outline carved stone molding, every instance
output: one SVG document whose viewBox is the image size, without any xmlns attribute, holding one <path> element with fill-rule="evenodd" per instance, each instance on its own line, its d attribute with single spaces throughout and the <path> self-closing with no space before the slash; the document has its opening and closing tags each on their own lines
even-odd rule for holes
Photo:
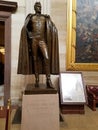
<svg viewBox="0 0 98 130">
<path fill-rule="evenodd" d="M 17 6 L 17 2 L 13 2 L 5 1 L 0 0 L 0 11 L 12 12 L 13 14 L 16 10 L 18 5 Z"/>
</svg>

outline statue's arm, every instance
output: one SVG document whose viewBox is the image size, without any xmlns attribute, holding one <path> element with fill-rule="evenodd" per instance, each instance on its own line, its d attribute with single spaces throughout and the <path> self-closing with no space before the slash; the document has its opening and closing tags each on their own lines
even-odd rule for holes
<svg viewBox="0 0 98 130">
<path fill-rule="evenodd" d="M 26 30 L 28 38 L 32 39 L 32 21 L 31 20 L 32 14 L 30 14 L 26 17 L 25 24 Z"/>
</svg>

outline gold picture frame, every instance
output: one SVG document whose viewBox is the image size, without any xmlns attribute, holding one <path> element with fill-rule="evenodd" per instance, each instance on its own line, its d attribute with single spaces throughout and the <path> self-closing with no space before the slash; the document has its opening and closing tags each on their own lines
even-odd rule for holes
<svg viewBox="0 0 98 130">
<path fill-rule="evenodd" d="M 81 52 L 84 53 L 82 54 L 86 54 L 80 58 L 79 59 L 78 63 L 76 59 L 78 56 L 76 54 L 76 50 L 78 49 L 76 45 L 76 39 L 77 35 L 76 31 L 77 27 L 77 22 L 76 24 L 77 20 L 76 21 L 78 13 L 77 10 L 77 2 L 81 2 L 81 5 L 84 4 L 83 8 L 79 8 L 81 9 L 81 12 L 88 7 L 89 9 L 89 4 L 91 4 L 94 2 L 96 2 L 98 7 L 98 2 L 95 1 L 97 0 L 67 0 L 67 38 L 66 55 L 66 70 L 81 71 L 91 71 L 98 70 L 98 63 L 96 59 L 97 57 L 93 55 L 92 57 L 92 54 L 97 54 L 98 52 L 94 52 L 94 49 L 93 47 L 93 50 L 89 50 L 92 49 L 89 47 L 93 46 L 94 47 L 93 42 L 95 44 L 94 40 L 92 43 L 91 44 L 88 40 L 87 43 L 85 40 L 85 46 L 88 47 L 89 51 L 88 53 L 85 53 L 86 50 Z M 96 15 L 95 14 L 92 16 L 95 16 L 94 18 L 90 16 L 93 20 L 94 21 L 96 19 Z M 92 3 L 85 3 L 87 2 L 92 2 Z M 89 32 L 91 31 L 91 28 L 89 27 L 90 31 Z M 84 61 L 83 60 L 82 62 L 82 58 L 84 58 Z M 89 53 L 91 55 L 86 55 Z M 87 29 L 86 26 L 85 29 Z M 92 58 L 92 60 L 89 59 Z M 86 60 L 88 61 L 86 62 L 85 62 Z M 92 10 L 95 11 L 97 10 Z M 98 33 L 96 36 L 97 37 Z M 88 11 L 87 13 L 89 13 Z M 81 15 L 80 13 L 79 15 Z M 92 25 L 88 25 L 90 26 Z M 90 35 L 92 34 L 88 34 Z M 91 11 L 90 12 L 91 14 Z M 88 20 L 89 22 L 89 19 Z M 88 45 L 90 46 L 87 46 Z M 87 59 L 86 58 L 87 56 Z"/>
</svg>

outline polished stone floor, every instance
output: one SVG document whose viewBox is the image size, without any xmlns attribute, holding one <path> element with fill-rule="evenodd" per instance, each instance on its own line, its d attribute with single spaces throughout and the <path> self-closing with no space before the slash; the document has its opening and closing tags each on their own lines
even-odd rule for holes
<svg viewBox="0 0 98 130">
<path fill-rule="evenodd" d="M 98 109 L 97 107 L 96 111 L 92 111 L 91 109 L 86 106 L 85 107 L 85 114 L 68 114 L 62 115 L 62 116 L 64 120 L 64 122 L 61 122 L 60 125 L 60 130 L 98 130 Z M 21 130 L 21 125 L 19 124 L 11 124 L 11 130 Z M 0 119 L 0 130 L 4 130 L 4 123 L 5 119 Z M 14 115 L 16 110 L 14 109 L 13 109 L 11 117 L 13 120 Z"/>
</svg>

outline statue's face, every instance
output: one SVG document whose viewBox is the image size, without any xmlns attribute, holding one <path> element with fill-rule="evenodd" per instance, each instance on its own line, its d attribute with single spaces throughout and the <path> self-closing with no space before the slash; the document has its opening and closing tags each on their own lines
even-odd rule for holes
<svg viewBox="0 0 98 130">
<path fill-rule="evenodd" d="M 39 4 L 38 3 L 35 7 L 36 14 L 37 13 L 41 13 L 41 5 Z"/>
</svg>

